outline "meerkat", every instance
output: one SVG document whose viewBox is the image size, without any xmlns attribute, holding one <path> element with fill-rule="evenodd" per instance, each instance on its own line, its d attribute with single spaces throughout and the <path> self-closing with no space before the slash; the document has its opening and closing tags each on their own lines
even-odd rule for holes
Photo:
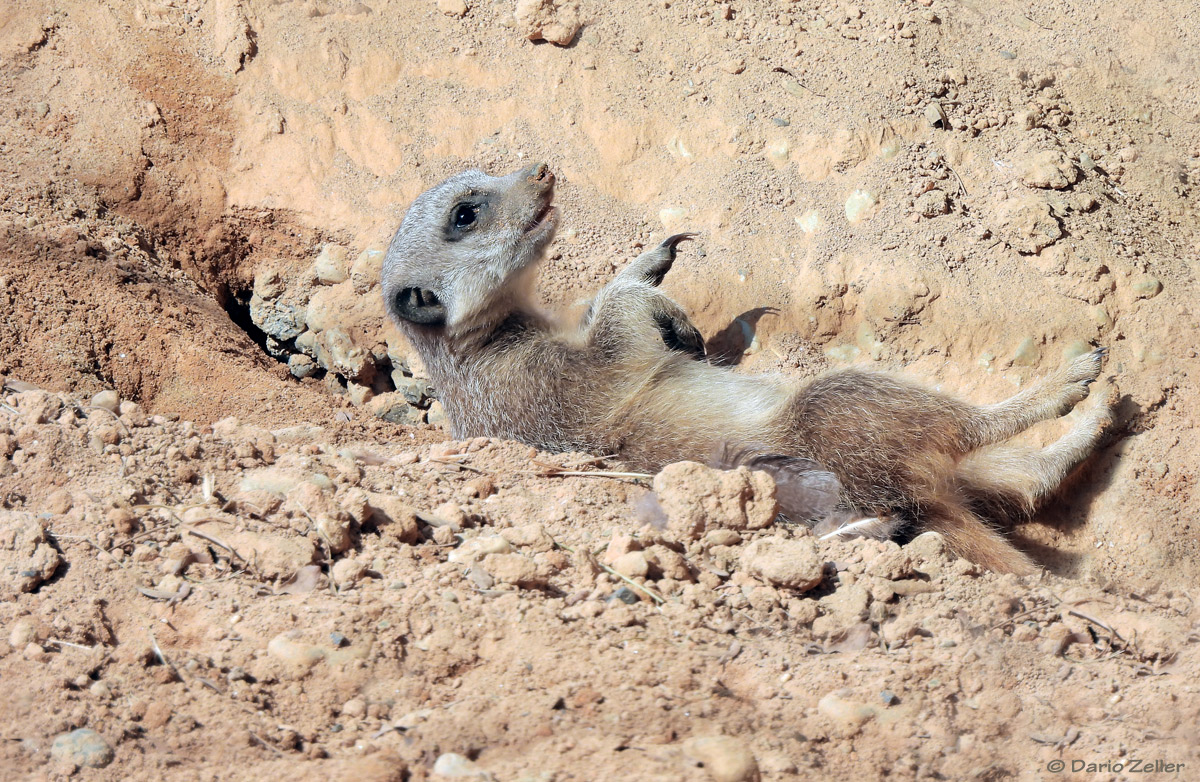
<svg viewBox="0 0 1200 782">
<path fill-rule="evenodd" d="M 710 463 L 715 453 L 735 454 L 731 460 L 774 473 L 780 481 L 780 501 L 792 518 L 827 519 L 835 511 L 873 520 L 878 538 L 937 530 L 955 553 L 996 572 L 1034 573 L 1035 563 L 1009 543 L 994 524 L 1030 514 L 1095 447 L 1111 419 L 1111 394 L 1086 412 L 1066 435 L 1041 450 L 1010 445 L 1005 442 L 1038 422 L 1065 415 L 1084 399 L 1101 369 L 1104 348 L 1080 356 L 1006 400 L 981 407 L 885 373 L 851 368 L 827 372 L 804 385 L 775 376 L 745 375 L 704 361 L 703 339 L 682 308 L 659 288 L 686 234 L 673 236 L 635 259 L 596 294 L 579 320 L 561 323 L 535 306 L 533 292 L 538 264 L 554 234 L 559 215 L 553 204 L 555 177 L 543 163 L 497 178 L 475 170 L 459 173 L 415 198 L 390 244 L 381 273 L 386 309 L 421 357 L 444 405 L 454 438 L 483 436 L 516 440 L 544 450 L 614 455 L 632 468 L 652 472 L 682 459 Z"/>
</svg>

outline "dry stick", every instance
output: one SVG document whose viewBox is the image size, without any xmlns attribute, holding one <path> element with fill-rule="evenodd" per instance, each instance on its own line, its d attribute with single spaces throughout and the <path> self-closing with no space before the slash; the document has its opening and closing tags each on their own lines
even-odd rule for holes
<svg viewBox="0 0 1200 782">
<path fill-rule="evenodd" d="M 52 638 L 47 639 L 47 643 L 51 643 L 63 646 L 70 647 L 82 650 L 89 651 L 93 650 L 95 647 L 91 646 L 87 646 L 57 639 Z"/>
<path fill-rule="evenodd" d="M 1126 647 L 1132 648 L 1132 645 L 1125 639 L 1113 628 L 1107 624 L 1093 617 L 1073 609 L 1068 609 L 1068 614 L 1089 622 L 1109 632 Z"/>
<path fill-rule="evenodd" d="M 284 753 L 280 750 L 267 742 L 252 731 L 247 731 L 250 738 L 263 747 L 270 750 L 275 753 L 277 757 L 284 757 Z"/>
<path fill-rule="evenodd" d="M 148 630 L 154 652 L 162 664 L 166 665 L 172 670 L 182 683 L 187 687 L 187 682 L 177 667 L 166 657 L 158 643 L 152 629 Z"/>
<path fill-rule="evenodd" d="M 647 595 L 658 604 L 666 602 L 666 598 L 652 590 L 627 577 L 604 563 L 596 561 L 597 566 L 606 572 L 624 581 L 631 586 Z M 576 554 L 574 549 L 558 542 L 554 540 L 554 545 L 574 555 Z"/>
<path fill-rule="evenodd" d="M 132 436 L 131 432 L 124 422 L 120 419 L 119 415 L 106 408 L 93 405 L 88 405 L 83 409 L 88 410 L 95 410 L 104 412 L 114 417 L 114 418 L 128 436 Z"/>
<path fill-rule="evenodd" d="M 428 458 L 427 462 L 458 468 L 460 470 L 467 470 L 482 475 L 486 474 L 485 471 L 466 464 L 462 464 L 458 462 L 439 458 Z"/>
<path fill-rule="evenodd" d="M 0 403 L 0 408 L 13 415 L 18 416 L 20 415 L 20 412 L 16 409 L 4 403 Z"/>
<path fill-rule="evenodd" d="M 962 179 L 958 173 L 950 166 L 946 163 L 946 168 L 954 175 L 958 182 L 965 196 L 969 196 L 969 192 L 966 187 Z"/>
<path fill-rule="evenodd" d="M 532 472 L 543 477 L 604 477 L 620 479 L 640 479 L 651 480 L 654 476 L 650 474 L 633 472 L 599 471 L 585 471 L 569 470 L 559 466 L 531 459 L 531 463 L 544 469 L 542 472 Z"/>
</svg>

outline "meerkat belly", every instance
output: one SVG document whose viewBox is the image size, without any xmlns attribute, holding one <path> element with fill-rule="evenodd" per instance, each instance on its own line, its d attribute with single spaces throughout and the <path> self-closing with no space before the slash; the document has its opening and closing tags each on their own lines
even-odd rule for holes
<svg viewBox="0 0 1200 782">
<path fill-rule="evenodd" d="M 770 378 L 739 375 L 727 370 L 689 359 L 677 359 L 629 381 L 613 397 L 603 423 L 619 442 L 619 454 L 622 460 L 640 469 L 656 470 L 668 463 L 682 460 L 711 461 L 725 443 L 773 445 L 782 437 L 781 426 L 788 396 L 787 388 Z"/>
</svg>

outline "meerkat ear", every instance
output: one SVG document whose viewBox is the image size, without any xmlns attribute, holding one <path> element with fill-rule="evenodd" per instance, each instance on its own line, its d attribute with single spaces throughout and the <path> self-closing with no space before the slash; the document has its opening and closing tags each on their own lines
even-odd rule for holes
<svg viewBox="0 0 1200 782">
<path fill-rule="evenodd" d="M 446 320 L 446 309 L 438 297 L 430 290 L 410 287 L 402 290 L 395 296 L 394 310 L 397 315 L 405 320 L 422 325 L 443 325 Z"/>
</svg>

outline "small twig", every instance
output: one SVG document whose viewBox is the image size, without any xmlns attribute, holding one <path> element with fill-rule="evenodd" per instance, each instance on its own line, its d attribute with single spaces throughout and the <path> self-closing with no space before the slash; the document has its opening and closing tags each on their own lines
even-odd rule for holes
<svg viewBox="0 0 1200 782">
<path fill-rule="evenodd" d="M 12 407 L 5 403 L 0 403 L 0 408 L 11 414 L 15 416 L 19 416 L 20 412 L 16 409 Z"/>
<path fill-rule="evenodd" d="M 629 585 L 645 594 L 659 604 L 666 602 L 666 598 L 654 591 L 620 573 L 602 562 L 596 561 L 595 564 L 607 573 L 616 577 L 625 582 Z M 576 554 L 575 550 L 554 540 L 555 545 L 573 555 Z"/>
<path fill-rule="evenodd" d="M 284 757 L 284 753 L 280 750 L 267 742 L 252 731 L 247 731 L 250 738 L 263 747 L 270 750 L 275 753 L 277 757 Z"/>
<path fill-rule="evenodd" d="M 89 651 L 93 650 L 95 647 L 91 646 L 87 646 L 57 639 L 51 638 L 45 642 L 63 646 L 70 647 L 82 650 Z"/>
<path fill-rule="evenodd" d="M 232 556 L 236 558 L 248 566 L 251 564 L 248 560 L 229 545 L 214 537 L 201 532 L 192 528 L 185 528 L 186 532 L 216 545 L 230 552 Z"/>
<path fill-rule="evenodd" d="M 93 405 L 88 405 L 83 408 L 86 410 L 92 410 L 101 411 L 114 417 L 114 418 L 121 427 L 127 436 L 131 436 L 131 432 L 124 422 L 120 418 L 118 414 L 106 408 Z"/>
<path fill-rule="evenodd" d="M 122 568 L 127 568 L 127 566 L 123 561 L 116 558 L 110 551 L 105 549 L 97 543 L 89 538 L 82 536 L 64 536 L 76 539 L 80 539 L 100 552 L 106 555 Z M 55 538 L 64 537 L 50 532 Z"/>
<path fill-rule="evenodd" d="M 467 470 L 481 475 L 486 474 L 484 471 L 469 465 L 463 464 L 456 461 L 452 461 L 438 458 L 430 458 L 426 461 L 433 463 L 457 468 L 459 470 Z"/>
<path fill-rule="evenodd" d="M 546 477 L 601 477 L 619 479 L 642 480 L 651 480 L 654 476 L 650 474 L 631 472 L 599 471 L 577 471 L 558 468 L 548 468 L 540 473 L 534 473 Z"/>
<path fill-rule="evenodd" d="M 962 179 L 958 173 L 948 164 L 946 164 L 946 168 L 954 175 L 960 186 L 963 192 L 963 196 L 969 196 L 969 192 L 966 187 Z"/>
<path fill-rule="evenodd" d="M 1068 614 L 1084 620 L 1093 624 L 1108 632 L 1126 647 L 1131 647 L 1131 644 L 1122 637 L 1119 632 L 1107 624 L 1093 617 L 1073 609 L 1068 609 Z"/>
<path fill-rule="evenodd" d="M 152 644 L 153 650 L 160 663 L 169 667 L 186 687 L 186 681 L 179 670 L 164 654 L 156 639 L 152 629 L 148 631 Z"/>
</svg>

